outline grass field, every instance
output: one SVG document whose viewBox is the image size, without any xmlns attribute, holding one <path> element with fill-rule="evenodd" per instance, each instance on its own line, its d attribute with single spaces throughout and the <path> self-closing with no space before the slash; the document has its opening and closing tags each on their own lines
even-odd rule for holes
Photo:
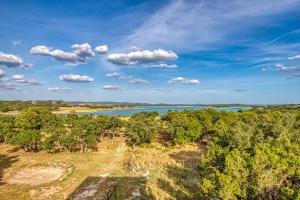
<svg viewBox="0 0 300 200">
<path fill-rule="evenodd" d="M 136 199 L 198 199 L 197 194 L 198 189 L 197 184 L 197 175 L 195 172 L 200 152 L 198 146 L 195 144 L 171 148 L 156 144 L 146 147 L 137 147 L 133 148 L 126 145 L 125 139 L 121 136 L 114 139 L 114 141 L 107 139 L 98 144 L 98 151 L 94 152 L 80 153 L 79 152 L 73 153 L 64 152 L 51 154 L 45 152 L 33 153 L 25 153 L 20 150 L 16 151 L 13 147 L 5 145 L 0 145 L 0 176 L 1 180 L 0 191 L 0 199 L 7 200 L 30 199 Z M 50 172 L 42 169 L 51 166 L 50 171 L 54 167 L 62 168 L 64 172 L 59 179 L 40 184 L 33 184 L 32 180 L 28 185 L 28 174 L 20 172 L 24 167 L 33 171 L 38 169 L 45 173 Z M 18 174 L 18 181 L 25 183 L 15 183 L 11 181 Z M 21 179 L 23 174 L 24 180 Z"/>
</svg>

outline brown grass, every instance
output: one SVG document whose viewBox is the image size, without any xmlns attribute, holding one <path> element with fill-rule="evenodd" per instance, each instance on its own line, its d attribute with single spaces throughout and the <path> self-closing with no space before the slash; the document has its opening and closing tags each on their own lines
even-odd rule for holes
<svg viewBox="0 0 300 200">
<path fill-rule="evenodd" d="M 196 144 L 177 147 L 165 147 L 159 144 L 154 144 L 150 147 L 129 147 L 125 144 L 125 140 L 122 136 L 114 139 L 114 141 L 107 139 L 98 144 L 98 151 L 81 154 L 79 152 L 73 153 L 64 152 L 51 154 L 45 152 L 33 153 L 25 153 L 21 151 L 15 151 L 11 146 L 5 145 L 0 145 L 0 178 L 2 178 L 2 183 L 0 186 L 0 199 L 6 200 L 31 199 L 86 199 L 90 198 L 101 199 L 106 199 L 108 195 L 112 199 L 133 199 L 142 197 L 146 199 L 199 199 L 196 195 L 198 191 L 197 185 L 197 174 L 195 170 L 198 162 L 199 155 L 199 151 Z M 59 165 L 72 166 L 72 172 L 62 179 L 57 180 L 37 185 L 31 185 L 3 183 L 7 174 L 15 173 L 19 169 L 37 165 Z"/>
</svg>

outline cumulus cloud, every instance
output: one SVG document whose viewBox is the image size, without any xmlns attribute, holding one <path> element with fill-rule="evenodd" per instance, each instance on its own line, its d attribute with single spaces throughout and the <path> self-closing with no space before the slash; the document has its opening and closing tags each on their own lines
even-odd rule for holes
<svg viewBox="0 0 300 200">
<path fill-rule="evenodd" d="M 147 50 L 141 51 L 134 51 L 127 53 L 116 53 L 108 55 L 107 60 L 112 63 L 119 65 L 132 65 L 148 63 L 163 62 L 161 61 L 175 60 L 178 58 L 177 54 L 171 51 L 166 51 L 162 49 L 156 49 L 158 50 L 151 51 Z"/>
<path fill-rule="evenodd" d="M 170 80 L 168 80 L 168 83 L 173 84 L 179 84 L 188 85 L 192 85 L 199 84 L 200 82 L 200 81 L 196 79 L 192 79 L 181 77 L 177 77 L 175 78 L 174 78 Z"/>
<path fill-rule="evenodd" d="M 23 62 L 22 58 L 19 57 L 15 55 L 11 54 L 6 54 L 2 52 L 0 52 L 0 66 L 4 66 L 9 68 L 20 67 L 29 67 L 29 65 L 33 66 L 31 64 L 25 63 Z"/>
<path fill-rule="evenodd" d="M 58 87 L 54 87 L 52 88 L 48 88 L 48 91 L 55 92 L 67 92 L 71 90 L 71 88 L 67 87 L 60 87 L 62 88 Z"/>
<path fill-rule="evenodd" d="M 300 59 L 300 55 L 296 55 L 294 56 L 288 57 L 288 60 L 295 60 Z"/>
<path fill-rule="evenodd" d="M 1 70 L 0 71 L 0 78 L 4 76 L 5 75 L 5 71 Z"/>
<path fill-rule="evenodd" d="M 23 75 L 13 75 L 12 78 L 14 80 L 19 83 L 20 83 L 28 85 L 41 85 L 42 83 L 37 81 L 33 79 L 29 79 L 27 78 Z"/>
<path fill-rule="evenodd" d="M 122 77 L 120 76 L 122 75 L 117 72 L 112 72 L 110 73 L 106 73 L 105 76 L 111 78 L 117 78 Z"/>
<path fill-rule="evenodd" d="M 112 85 L 108 84 L 109 85 L 105 85 L 101 88 L 103 89 L 108 90 L 117 90 L 120 88 L 116 85 Z"/>
<path fill-rule="evenodd" d="M 149 65 L 149 67 L 154 68 L 161 68 L 176 69 L 178 66 L 175 64 L 169 64 L 171 65 L 164 63 L 159 63 L 161 64 L 157 64 Z"/>
<path fill-rule="evenodd" d="M 94 81 L 94 79 L 88 76 L 84 75 L 83 75 L 67 74 L 65 75 L 63 75 L 59 76 L 59 79 L 66 82 L 77 82 L 79 83 L 90 82 Z"/>
<path fill-rule="evenodd" d="M 31 54 L 36 55 L 49 56 L 54 58 L 55 60 L 68 62 L 67 63 L 66 65 L 73 66 L 86 63 L 87 60 L 92 57 L 96 55 L 95 54 L 92 50 L 91 46 L 87 43 L 83 43 L 85 44 L 75 44 L 71 46 L 72 52 L 67 52 L 57 49 L 53 49 L 49 47 L 41 45 L 39 46 L 32 47 L 30 51 Z"/>
<path fill-rule="evenodd" d="M 140 84 L 149 83 L 149 81 L 138 78 L 131 78 L 127 81 L 130 83 L 136 84 Z"/>
<path fill-rule="evenodd" d="M 108 46 L 106 45 L 100 45 L 102 46 L 98 46 L 93 50 L 98 53 L 103 54 L 108 52 Z"/>
</svg>

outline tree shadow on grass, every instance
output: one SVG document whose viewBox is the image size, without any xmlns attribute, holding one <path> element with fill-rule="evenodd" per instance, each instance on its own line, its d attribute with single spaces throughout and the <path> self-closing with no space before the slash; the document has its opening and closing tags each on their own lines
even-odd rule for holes
<svg viewBox="0 0 300 200">
<path fill-rule="evenodd" d="M 69 196 L 67 199 L 70 200 L 88 200 L 92 199 L 103 200 L 121 200 L 125 199 L 154 200 L 155 198 L 152 193 L 147 186 L 147 179 L 144 177 L 87 177 Z"/>
<path fill-rule="evenodd" d="M 11 156 L 3 154 L 0 154 L 0 185 L 2 185 L 6 183 L 3 181 L 3 177 L 5 169 L 9 168 L 14 162 L 18 161 L 18 156 Z"/>
<path fill-rule="evenodd" d="M 168 180 L 164 179 L 158 179 L 158 187 L 159 187 L 173 197 L 173 198 L 181 200 L 188 199 L 203 199 L 199 189 L 198 184 L 200 179 L 199 174 L 197 170 L 198 163 L 199 161 L 200 155 L 199 151 L 182 151 L 170 154 L 170 157 L 176 161 L 178 165 L 171 165 L 167 166 L 166 171 L 168 176 Z M 172 180 L 172 185 L 171 183 L 170 180 Z"/>
</svg>

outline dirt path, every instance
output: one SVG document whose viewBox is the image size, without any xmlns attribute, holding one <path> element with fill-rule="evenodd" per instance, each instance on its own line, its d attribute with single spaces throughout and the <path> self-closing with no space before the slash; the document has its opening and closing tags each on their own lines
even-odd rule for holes
<svg viewBox="0 0 300 200">
<path fill-rule="evenodd" d="M 124 156 L 127 149 L 125 142 L 120 143 L 120 146 L 117 147 L 111 155 L 111 159 L 107 165 L 103 168 L 101 173 L 100 176 L 102 177 L 106 177 L 110 175 L 112 169 L 119 169 L 123 167 L 124 160 Z"/>
</svg>

